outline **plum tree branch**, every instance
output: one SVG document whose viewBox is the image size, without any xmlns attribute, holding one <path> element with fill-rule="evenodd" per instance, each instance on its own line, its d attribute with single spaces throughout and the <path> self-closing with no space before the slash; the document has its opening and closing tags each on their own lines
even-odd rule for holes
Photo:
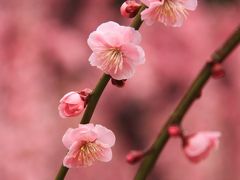
<svg viewBox="0 0 240 180">
<path fill-rule="evenodd" d="M 150 148 L 149 153 L 144 158 L 135 176 L 135 180 L 145 180 L 148 175 L 154 166 L 159 156 L 167 142 L 169 137 L 167 130 L 170 125 L 175 124 L 180 124 L 182 121 L 184 116 L 191 106 L 194 101 L 198 98 L 200 93 L 202 89 L 209 79 L 211 75 L 211 71 L 212 67 L 215 63 L 222 63 L 231 52 L 236 48 L 240 41 L 240 26 L 238 26 L 234 33 L 226 40 L 222 47 L 215 51 L 211 57 L 211 61 L 205 64 L 205 65 L 200 72 L 196 78 L 193 82 L 189 89 L 183 97 L 178 105 L 169 118 L 166 122 L 158 136 L 155 141 Z"/>
<path fill-rule="evenodd" d="M 92 93 L 85 111 L 80 123 L 82 124 L 86 124 L 89 123 L 93 114 L 97 104 L 104 90 L 108 83 L 111 78 L 109 75 L 105 74 L 103 74 Z M 142 5 L 138 13 L 133 20 L 133 21 L 130 26 L 137 30 L 139 29 L 143 21 L 142 22 L 140 14 L 146 7 L 147 6 Z M 56 180 L 64 180 L 65 177 L 69 169 L 66 167 L 62 165 L 61 166 L 55 179 Z"/>
</svg>

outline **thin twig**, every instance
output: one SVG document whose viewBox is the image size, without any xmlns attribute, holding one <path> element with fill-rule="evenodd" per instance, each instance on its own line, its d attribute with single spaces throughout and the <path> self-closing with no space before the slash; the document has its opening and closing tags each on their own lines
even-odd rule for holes
<svg viewBox="0 0 240 180">
<path fill-rule="evenodd" d="M 211 61 L 206 64 L 200 72 L 199 74 L 193 82 L 191 86 L 182 99 L 174 111 L 166 122 L 160 133 L 152 145 L 150 149 L 150 153 L 145 156 L 135 176 L 135 180 L 145 180 L 148 175 L 154 166 L 159 156 L 167 142 L 169 137 L 167 130 L 170 124 L 180 124 L 182 121 L 184 116 L 194 101 L 198 98 L 201 91 L 204 86 L 207 82 L 211 75 L 211 70 L 212 66 L 216 63 L 222 63 L 231 52 L 236 48 L 240 41 L 240 26 L 238 26 L 236 30 L 226 41 L 221 48 L 214 52 L 212 56 Z"/>
</svg>

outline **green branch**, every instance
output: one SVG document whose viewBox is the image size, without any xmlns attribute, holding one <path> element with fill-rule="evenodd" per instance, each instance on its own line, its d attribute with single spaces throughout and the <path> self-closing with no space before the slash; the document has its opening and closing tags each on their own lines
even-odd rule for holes
<svg viewBox="0 0 240 180">
<path fill-rule="evenodd" d="M 169 125 L 174 124 L 180 124 L 182 121 L 185 114 L 192 104 L 199 96 L 203 87 L 207 82 L 211 75 L 211 71 L 212 67 L 215 63 L 222 63 L 229 54 L 236 48 L 240 41 L 240 25 L 236 30 L 223 45 L 223 46 L 212 55 L 211 61 L 206 64 L 192 84 L 190 88 L 180 102 L 165 124 L 157 138 L 153 144 L 150 149 L 150 153 L 145 156 L 135 176 L 135 180 L 145 180 L 148 174 L 149 174 L 157 160 L 158 157 L 163 149 L 169 138 L 167 131 Z"/>
<path fill-rule="evenodd" d="M 90 122 L 92 116 L 99 99 L 101 95 L 109 81 L 111 77 L 108 75 L 107 74 L 103 74 L 101 78 L 96 86 L 96 87 L 93 91 L 89 100 L 88 104 L 81 121 L 80 123 L 82 124 L 86 124 Z"/>
</svg>

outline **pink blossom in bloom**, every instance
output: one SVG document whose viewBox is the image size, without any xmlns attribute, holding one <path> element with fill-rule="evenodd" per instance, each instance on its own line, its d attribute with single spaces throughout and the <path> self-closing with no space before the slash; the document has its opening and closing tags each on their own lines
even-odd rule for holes
<svg viewBox="0 0 240 180">
<path fill-rule="evenodd" d="M 88 166 L 92 165 L 93 162 L 97 160 L 101 161 L 106 162 L 110 161 L 112 158 L 112 152 L 111 148 L 115 143 L 115 136 L 112 131 L 100 125 L 86 124 L 79 124 L 79 127 L 75 129 L 69 128 L 64 135 L 62 140 L 65 147 L 69 149 L 69 151 L 65 157 L 63 161 L 63 165 L 66 167 L 71 168 L 75 168 L 83 166 Z"/>
<path fill-rule="evenodd" d="M 184 19 L 186 19 L 188 13 L 187 9 L 192 11 L 196 9 L 197 5 L 197 0 L 141 0 L 148 8 L 141 12 L 141 16 L 142 20 L 144 20 L 147 25 L 151 25 L 155 22 L 157 21 L 161 22 L 166 25 L 169 25 L 174 27 L 178 27 L 182 26 Z"/>
<path fill-rule="evenodd" d="M 217 148 L 219 143 L 219 138 L 221 135 L 221 133 L 219 132 L 205 131 L 207 132 L 199 132 L 190 136 L 188 136 L 186 137 L 186 141 L 184 145 L 184 152 L 187 158 L 192 162 L 197 163 L 202 160 L 206 158 L 212 150 Z"/>
<path fill-rule="evenodd" d="M 114 22 L 110 21 L 102 24 L 97 28 L 97 30 L 91 33 L 88 39 L 88 44 L 90 48 L 91 48 L 93 52 L 89 59 L 91 65 L 96 66 L 107 74 L 108 74 L 113 78 L 117 80 L 128 79 L 132 77 L 135 71 L 135 66 L 144 63 L 145 59 L 145 55 L 143 49 L 139 45 L 141 40 L 141 36 L 139 32 L 135 30 L 131 27 L 121 26 Z"/>
<path fill-rule="evenodd" d="M 87 103 L 88 98 L 92 90 L 91 90 L 87 88 L 83 90 L 80 93 L 76 92 L 73 91 L 66 94 L 61 98 L 59 106 L 58 105 L 59 115 L 63 118 L 70 117 L 79 115 L 84 109 Z"/>
</svg>

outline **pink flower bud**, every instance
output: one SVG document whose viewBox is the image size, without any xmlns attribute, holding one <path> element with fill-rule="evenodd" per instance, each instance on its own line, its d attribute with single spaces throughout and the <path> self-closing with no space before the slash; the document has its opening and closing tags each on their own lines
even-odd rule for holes
<svg viewBox="0 0 240 180">
<path fill-rule="evenodd" d="M 129 152 L 126 157 L 126 161 L 130 164 L 135 164 L 136 163 L 144 157 L 145 153 L 143 151 L 137 150 L 133 150 Z"/>
<path fill-rule="evenodd" d="M 124 17 L 131 18 L 135 17 L 139 10 L 141 5 L 133 0 L 129 0 L 129 1 L 124 2 L 121 7 L 120 10 L 122 16 Z"/>
<path fill-rule="evenodd" d="M 66 94 L 61 98 L 59 106 L 58 105 L 59 114 L 62 118 L 71 117 L 79 115 L 84 109 L 86 106 L 89 96 L 92 91 L 93 90 L 87 89 L 85 89 L 80 92 L 81 93 L 75 92 L 73 91 Z"/>
<path fill-rule="evenodd" d="M 211 70 L 212 74 L 212 77 L 215 79 L 219 79 L 225 76 L 225 72 L 221 64 L 219 63 L 215 63 L 217 64 L 214 64 Z"/>
<path fill-rule="evenodd" d="M 186 143 L 185 141 L 183 149 L 186 156 L 191 162 L 196 163 L 197 163 L 206 158 L 212 150 L 217 148 L 219 143 L 219 138 L 221 135 L 221 133 L 217 131 L 207 131 L 205 132 L 199 132 L 192 135 L 188 136 L 185 137 Z"/>
<path fill-rule="evenodd" d="M 182 131 L 180 127 L 177 125 L 171 125 L 168 129 L 168 131 L 169 135 L 173 137 L 177 137 L 182 135 Z"/>
</svg>

